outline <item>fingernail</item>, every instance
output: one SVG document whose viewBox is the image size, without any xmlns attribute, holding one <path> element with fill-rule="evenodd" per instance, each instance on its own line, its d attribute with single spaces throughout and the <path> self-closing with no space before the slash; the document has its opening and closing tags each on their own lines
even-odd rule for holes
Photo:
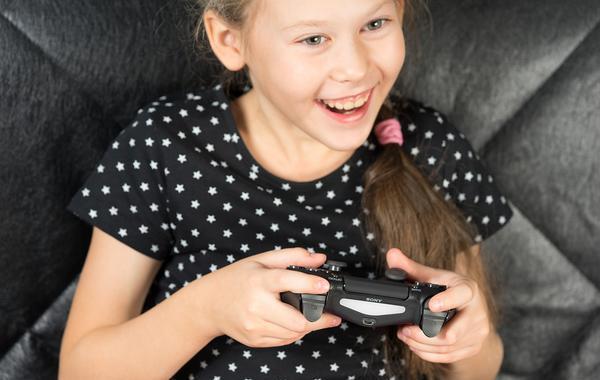
<svg viewBox="0 0 600 380">
<path fill-rule="evenodd" d="M 329 283 L 326 281 L 322 281 L 318 282 L 318 289 L 323 290 L 328 290 L 329 288 Z"/>
<path fill-rule="evenodd" d="M 438 311 L 442 308 L 443 304 L 444 303 L 440 300 L 435 300 L 431 301 L 431 308 L 429 308 L 433 311 Z"/>
<path fill-rule="evenodd" d="M 337 317 L 336 317 L 334 318 L 333 318 L 331 323 L 334 327 L 335 326 L 341 323 L 341 318 Z"/>
<path fill-rule="evenodd" d="M 401 331 L 402 335 L 407 336 L 407 337 L 410 336 L 410 330 L 407 328 L 403 328 Z"/>
</svg>

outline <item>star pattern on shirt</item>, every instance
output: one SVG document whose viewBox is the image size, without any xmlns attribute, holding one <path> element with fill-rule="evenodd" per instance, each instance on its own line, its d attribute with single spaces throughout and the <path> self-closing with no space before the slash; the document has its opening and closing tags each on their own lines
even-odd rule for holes
<svg viewBox="0 0 600 380">
<path fill-rule="evenodd" d="M 376 157 L 378 148 L 372 139 L 364 142 L 350 159 L 328 175 L 310 182 L 294 182 L 276 177 L 263 168 L 249 153 L 234 125 L 228 99 L 218 85 L 197 94 L 189 93 L 183 98 L 162 97 L 150 107 L 140 109 L 134 121 L 117 136 L 98 165 L 68 206 L 71 211 L 142 253 L 165 262 L 154 281 L 149 297 L 152 304 L 161 302 L 193 281 L 241 259 L 262 252 L 292 247 L 302 247 L 309 251 L 327 253 L 328 259 L 346 261 L 348 271 L 371 279 L 376 276 L 372 266 L 374 254 L 368 244 L 376 237 L 362 222 L 361 196 L 364 190 L 362 173 Z M 215 338 L 174 376 L 178 379 L 268 379 L 281 378 L 314 379 L 332 376 L 349 379 L 387 376 L 380 339 L 369 329 L 344 321 L 338 327 L 314 331 L 290 345 L 258 349 L 246 346 L 226 336 Z M 475 240 L 482 240 L 507 223 L 512 215 L 507 201 L 494 186 L 492 176 L 487 172 L 463 134 L 450 125 L 444 116 L 418 102 L 411 102 L 409 112 L 412 119 L 401 119 L 405 138 L 404 151 L 425 174 L 437 173 L 431 188 L 444 193 L 444 199 L 454 201 L 464 213 L 467 221 L 476 225 L 479 233 Z"/>
</svg>

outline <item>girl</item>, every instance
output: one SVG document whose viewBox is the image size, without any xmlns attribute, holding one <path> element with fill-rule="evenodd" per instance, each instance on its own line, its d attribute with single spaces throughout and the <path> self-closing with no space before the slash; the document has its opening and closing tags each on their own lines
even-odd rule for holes
<svg viewBox="0 0 600 380">
<path fill-rule="evenodd" d="M 479 243 L 504 225 L 513 214 L 466 138 L 437 111 L 413 100 L 398 97 L 390 92 L 405 60 L 403 22 L 411 4 L 400 0 L 202 0 L 203 13 L 195 36 L 204 33 L 212 51 L 228 72 L 244 74 L 184 96 L 163 96 L 140 110 L 134 121 L 118 135 L 96 169 L 69 204 L 69 210 L 95 227 L 61 344 L 60 379 L 105 378 L 126 379 L 330 379 L 405 378 L 492 379 L 498 372 L 502 357 L 502 343 L 496 331 L 496 310 L 480 256 Z M 436 337 L 427 338 L 416 325 L 372 329 L 358 326 L 326 313 L 317 322 L 308 322 L 299 311 L 280 301 L 280 292 L 324 293 L 330 285 L 319 277 L 284 269 L 290 265 L 321 267 L 327 259 L 346 262 L 350 274 L 376 278 L 388 267 L 404 269 L 413 280 L 448 285 L 448 289 L 430 300 L 433 312 L 457 308 L 457 314 Z"/>
</svg>

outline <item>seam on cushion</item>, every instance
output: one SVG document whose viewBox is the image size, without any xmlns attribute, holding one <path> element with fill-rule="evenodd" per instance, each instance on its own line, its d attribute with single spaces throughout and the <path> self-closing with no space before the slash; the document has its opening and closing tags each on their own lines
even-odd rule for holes
<svg viewBox="0 0 600 380">
<path fill-rule="evenodd" d="M 6 22 L 9 26 L 15 30 L 27 40 L 31 47 L 31 48 L 35 50 L 35 54 L 41 54 L 48 61 L 59 77 L 67 82 L 73 91 L 77 91 L 77 93 L 99 109 L 104 110 L 104 108 L 96 101 L 94 97 L 82 90 L 81 86 L 68 73 L 68 72 L 61 67 L 33 40 L 7 17 L 4 13 L 0 13 L 0 22 Z M 60 296 L 64 291 L 66 289 L 62 289 L 57 295 L 54 300 L 39 305 L 46 308 L 43 311 L 34 317 L 34 322 L 24 329 L 22 334 L 16 335 L 16 339 L 11 344 L 10 342 L 8 347 L 14 346 L 35 324 L 38 319 L 44 315 L 44 314 Z M 72 281 L 80 274 L 76 273 L 70 280 Z M 8 351 L 5 351 L 2 355 L 4 356 Z M 112 119 L 115 124 L 118 123 L 113 119 Z"/>
<path fill-rule="evenodd" d="M 12 28 L 25 38 L 25 39 L 36 53 L 43 56 L 47 60 L 58 75 L 69 84 L 72 89 L 76 91 L 87 100 L 100 109 L 105 110 L 96 99 L 89 93 L 83 90 L 81 83 L 75 80 L 67 71 L 54 61 L 50 55 L 46 53 L 42 46 L 38 44 L 35 40 L 31 39 L 27 33 L 21 29 L 2 12 L 0 15 L 0 22 L 4 21 Z M 116 120 L 112 120 L 116 123 Z"/>
<path fill-rule="evenodd" d="M 598 19 L 595 24 L 585 36 L 580 41 L 574 48 L 565 58 L 561 64 L 555 69 L 521 105 L 513 114 L 502 126 L 498 131 L 487 140 L 479 151 L 480 157 L 485 157 L 488 149 L 501 132 L 511 124 L 511 121 L 515 119 L 516 115 L 520 113 L 524 107 L 534 99 L 547 84 L 560 70 L 563 66 L 579 49 L 581 45 L 585 43 L 587 39 L 591 37 L 600 27 L 600 19 Z M 540 234 L 546 238 L 549 243 L 560 252 L 565 259 L 591 284 L 600 292 L 600 287 L 585 274 L 581 270 L 574 262 L 559 249 L 557 247 L 553 240 L 549 237 L 523 212 L 518 208 L 523 216 Z M 512 201 L 510 206 L 513 206 Z"/>
<path fill-rule="evenodd" d="M 539 85 L 521 104 L 518 108 L 516 108 L 511 117 L 506 120 L 498 130 L 485 141 L 479 151 L 482 157 L 484 156 L 490 146 L 500 133 L 508 127 L 515 118 L 525 107 L 529 103 L 533 100 L 548 83 L 560 70 L 569 59 L 578 51 L 580 47 L 600 26 L 600 17 L 594 25 L 583 37 L 565 57 L 561 63 L 552 71 L 548 77 L 541 81 Z"/>
</svg>

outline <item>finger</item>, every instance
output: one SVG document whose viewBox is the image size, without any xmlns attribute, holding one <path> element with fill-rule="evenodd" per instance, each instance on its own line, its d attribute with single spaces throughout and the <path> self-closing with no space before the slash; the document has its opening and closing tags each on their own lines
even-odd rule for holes
<svg viewBox="0 0 600 380">
<path fill-rule="evenodd" d="M 266 271 L 266 275 L 263 277 L 264 285 L 267 289 L 273 292 L 279 292 L 290 291 L 294 293 L 325 294 L 329 289 L 330 285 L 327 280 L 319 276 L 291 270 L 283 269 L 271 269 Z"/>
<path fill-rule="evenodd" d="M 398 338 L 404 343 L 411 348 L 423 352 L 431 353 L 446 354 L 455 351 L 460 348 L 463 348 L 455 345 L 435 344 L 428 344 L 419 342 L 407 336 L 401 335 L 403 334 L 398 334 Z"/>
<path fill-rule="evenodd" d="M 446 346 L 458 344 L 462 339 L 464 337 L 463 332 L 468 330 L 468 326 L 466 326 L 469 322 L 463 318 L 457 316 L 449 321 L 442 329 L 439 334 L 434 337 L 427 337 L 418 326 L 410 325 L 402 326 L 398 328 L 397 333 L 398 338 L 408 338 L 416 342 L 423 344 L 437 346 Z"/>
<path fill-rule="evenodd" d="M 439 353 L 434 353 L 426 352 L 416 349 L 409 347 L 415 354 L 424 360 L 435 363 L 452 363 L 475 355 L 479 352 L 480 348 L 475 345 L 456 350 L 450 353 L 443 354 Z"/>
<path fill-rule="evenodd" d="M 472 280 L 465 279 L 450 287 L 431 298 L 428 304 L 430 311 L 437 312 L 446 311 L 452 309 L 461 309 L 473 299 L 476 292 L 476 285 Z"/>
<path fill-rule="evenodd" d="M 293 265 L 309 267 L 319 267 L 326 261 L 326 255 L 319 253 L 310 254 L 312 253 L 307 250 L 302 248 L 286 248 L 288 249 L 275 250 L 266 252 L 252 256 L 252 260 L 260 263 L 269 268 L 286 268 L 290 265 Z"/>
<path fill-rule="evenodd" d="M 314 331 L 322 329 L 331 328 L 340 325 L 342 320 L 341 318 L 332 314 L 328 313 L 323 313 L 319 319 L 319 320 L 313 322 L 309 322 L 308 331 Z"/>
<path fill-rule="evenodd" d="M 409 277 L 415 280 L 423 282 L 434 282 L 449 277 L 453 273 L 448 271 L 429 267 L 421 264 L 409 258 L 397 248 L 393 248 L 387 251 L 386 257 L 387 263 L 389 268 L 399 268 L 405 271 Z"/>
<path fill-rule="evenodd" d="M 325 328 L 330 328 L 339 325 L 341 322 L 341 318 L 329 313 L 324 312 L 317 321 L 308 321 L 304 315 L 292 306 L 281 302 L 281 308 L 278 307 L 273 310 L 275 311 L 265 318 L 265 320 L 293 332 L 305 334 L 309 332 Z"/>
<path fill-rule="evenodd" d="M 273 312 L 270 312 L 264 319 L 272 323 L 297 333 L 306 333 L 314 330 L 315 329 L 326 328 L 334 326 L 340 322 L 339 318 L 329 313 L 323 313 L 319 320 L 312 322 L 308 321 L 302 313 L 291 305 L 282 302 L 277 307 L 273 308 Z"/>
</svg>

